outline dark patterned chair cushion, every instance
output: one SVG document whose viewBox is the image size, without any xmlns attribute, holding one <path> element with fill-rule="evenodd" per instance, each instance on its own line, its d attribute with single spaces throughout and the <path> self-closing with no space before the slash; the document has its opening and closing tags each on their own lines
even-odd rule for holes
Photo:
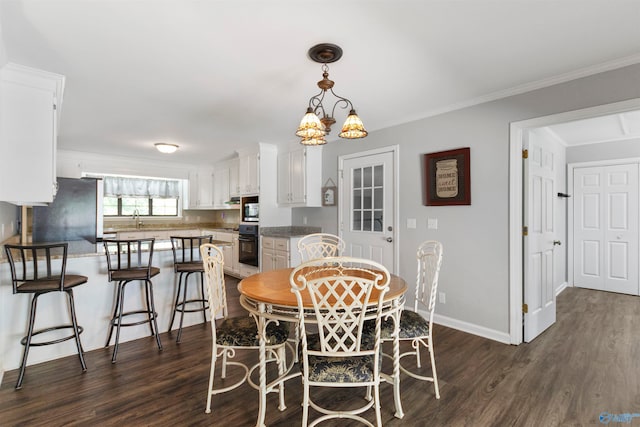
<svg viewBox="0 0 640 427">
<path fill-rule="evenodd" d="M 217 344 L 229 346 L 241 346 L 245 347 L 254 346 L 259 346 L 259 341 L 257 331 L 257 326 L 253 318 L 249 316 L 226 318 L 216 326 Z M 267 327 L 267 345 L 275 345 L 284 343 L 288 339 L 289 329 L 288 324 L 281 322 L 278 326 L 274 323 L 269 323 Z"/>
<path fill-rule="evenodd" d="M 374 356 L 342 357 L 326 357 L 309 355 L 309 380 L 317 382 L 338 383 L 355 383 L 373 380 L 374 372 L 373 373 Z M 307 336 L 308 349 L 320 350 L 320 342 L 319 335 L 315 334 Z M 300 368 L 303 372 L 304 362 L 302 355 L 302 346 L 299 346 L 299 352 Z"/>
<path fill-rule="evenodd" d="M 423 336 L 427 336 L 429 333 L 429 325 L 427 320 L 419 314 L 410 310 L 403 310 L 400 319 L 400 331 L 399 335 L 400 339 L 410 339 Z M 382 322 L 381 329 L 381 339 L 386 340 L 390 340 L 393 330 L 393 321 L 388 319 Z M 365 325 L 365 330 L 372 335 L 375 324 L 373 321 L 368 321 Z"/>
</svg>

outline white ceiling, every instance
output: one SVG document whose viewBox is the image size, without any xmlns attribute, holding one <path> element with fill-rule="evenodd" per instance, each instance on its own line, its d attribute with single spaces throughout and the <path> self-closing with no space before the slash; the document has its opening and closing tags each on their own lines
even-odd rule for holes
<svg viewBox="0 0 640 427">
<path fill-rule="evenodd" d="M 547 127 L 553 134 L 567 146 L 573 146 L 615 141 L 620 141 L 634 139 L 640 139 L 640 111 L 630 111 L 622 113 L 563 123 Z"/>
<path fill-rule="evenodd" d="M 379 0 L 271 1 L 213 0 L 0 0 L 0 27 L 8 61 L 66 75 L 66 84 L 59 137 L 59 149 L 126 155 L 151 159 L 168 159 L 153 149 L 154 142 L 167 141 L 181 145 L 171 159 L 180 163 L 210 163 L 230 157 L 237 148 L 259 142 L 296 142 L 294 132 L 321 75 L 320 65 L 307 59 L 307 49 L 320 42 L 336 43 L 344 49 L 343 59 L 329 66 L 336 93 L 351 99 L 369 131 L 605 70 L 640 62 L 640 1 L 636 0 L 440 0 Z M 344 119 L 344 112 L 336 113 L 339 126 Z"/>
</svg>

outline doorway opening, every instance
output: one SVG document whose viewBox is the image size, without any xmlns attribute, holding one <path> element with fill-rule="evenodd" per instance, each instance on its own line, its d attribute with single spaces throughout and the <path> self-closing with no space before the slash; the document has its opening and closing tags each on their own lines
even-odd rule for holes
<svg viewBox="0 0 640 427">
<path fill-rule="evenodd" d="M 573 121 L 640 109 L 640 98 L 626 101 L 552 115 L 518 122 L 511 123 L 510 130 L 509 205 L 509 325 L 510 343 L 516 345 L 523 342 L 523 279 L 524 275 L 523 248 L 523 174 L 522 151 L 526 135 L 533 129 Z"/>
</svg>

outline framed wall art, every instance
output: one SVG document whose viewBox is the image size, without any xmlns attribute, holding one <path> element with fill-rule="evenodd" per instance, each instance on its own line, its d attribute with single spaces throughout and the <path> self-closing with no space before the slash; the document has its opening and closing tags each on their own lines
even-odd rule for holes
<svg viewBox="0 0 640 427">
<path fill-rule="evenodd" d="M 337 187 L 331 178 L 329 178 L 322 188 L 322 206 L 337 206 Z"/>
<path fill-rule="evenodd" d="M 470 147 L 432 153 L 424 154 L 425 192 L 425 199 L 424 204 L 428 206 L 467 205 L 471 205 L 471 195 L 470 191 L 471 187 L 470 164 Z"/>
</svg>

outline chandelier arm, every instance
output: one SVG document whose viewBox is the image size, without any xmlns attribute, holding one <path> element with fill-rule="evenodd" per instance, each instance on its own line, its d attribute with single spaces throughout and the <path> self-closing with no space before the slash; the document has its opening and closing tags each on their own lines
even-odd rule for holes
<svg viewBox="0 0 640 427">
<path fill-rule="evenodd" d="M 349 108 L 350 110 L 354 110 L 353 104 L 352 103 L 349 99 L 342 97 L 338 95 L 331 89 L 330 88 L 331 93 L 338 99 L 334 104 L 332 110 L 332 117 L 335 117 L 335 109 L 338 105 L 342 105 L 341 106 L 340 108 L 345 109 Z"/>
<path fill-rule="evenodd" d="M 313 109 L 314 113 L 317 115 L 318 110 L 322 111 L 322 116 L 326 116 L 326 112 L 323 104 L 324 96 L 326 91 L 322 90 L 321 91 L 321 92 L 309 99 L 309 107 Z"/>
</svg>

